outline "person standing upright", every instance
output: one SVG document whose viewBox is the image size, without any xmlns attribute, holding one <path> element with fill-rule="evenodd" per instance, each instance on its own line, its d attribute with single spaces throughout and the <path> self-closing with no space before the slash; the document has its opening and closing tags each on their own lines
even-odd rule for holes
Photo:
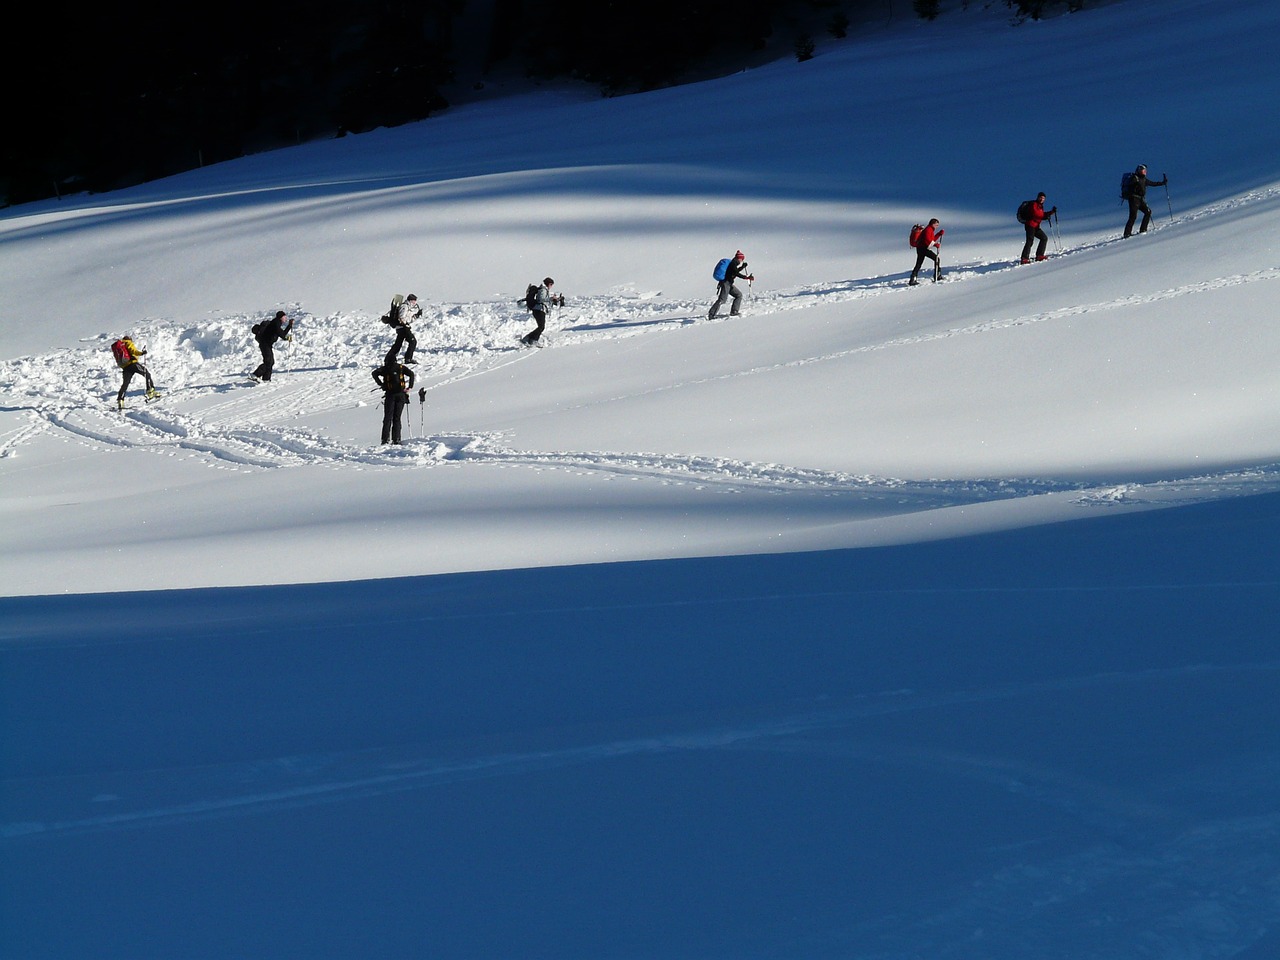
<svg viewBox="0 0 1280 960">
<path fill-rule="evenodd" d="M 723 278 L 718 280 L 717 291 L 717 298 L 711 307 L 708 315 L 708 319 L 714 319 L 717 315 L 721 306 L 732 297 L 731 316 L 739 315 L 743 295 L 734 282 L 745 275 L 747 280 L 753 282 L 755 278 L 751 275 L 746 275 L 748 266 L 742 251 L 738 250 L 728 263 L 725 270 Z"/>
<path fill-rule="evenodd" d="M 1147 232 L 1153 214 L 1145 200 L 1147 186 L 1167 186 L 1167 175 L 1159 182 L 1150 181 L 1147 176 L 1147 166 L 1139 164 L 1129 182 L 1126 197 L 1129 209 L 1128 218 L 1124 229 L 1123 238 L 1130 238 L 1139 211 L 1144 214 L 1139 229 L 1140 234 Z"/>
<path fill-rule="evenodd" d="M 373 379 L 384 392 L 384 412 L 381 436 L 381 443 L 402 444 L 402 415 L 409 398 L 408 392 L 415 382 L 415 373 L 406 366 L 398 362 L 393 354 L 388 354 L 383 366 L 373 371 Z"/>
<path fill-rule="evenodd" d="M 252 379 L 262 382 L 270 382 L 274 366 L 274 344 L 281 339 L 291 339 L 291 331 L 294 321 L 283 311 L 278 311 L 272 319 L 254 325 L 253 331 L 262 355 L 262 361 L 251 375 Z"/>
<path fill-rule="evenodd" d="M 414 356 L 417 344 L 417 340 L 411 329 L 411 324 L 421 316 L 422 311 L 415 294 L 409 294 L 398 307 L 393 326 L 396 332 L 396 340 L 387 355 L 388 361 L 395 360 L 399 353 L 401 346 L 407 344 L 403 363 L 412 365 L 416 363 Z"/>
<path fill-rule="evenodd" d="M 532 302 L 529 307 L 536 325 L 534 329 L 521 338 L 521 342 L 530 346 L 538 345 L 546 325 L 546 315 L 549 308 L 555 305 L 564 306 L 564 295 L 556 296 L 551 292 L 554 285 L 554 280 L 547 276 L 534 294 Z"/>
<path fill-rule="evenodd" d="M 1048 237 L 1041 227 L 1042 221 L 1056 214 L 1056 206 L 1046 212 L 1043 206 L 1047 195 L 1041 191 L 1034 201 L 1025 201 L 1019 208 L 1019 218 L 1024 224 L 1026 239 L 1021 254 L 1020 263 L 1025 264 L 1030 262 L 1030 253 L 1033 243 L 1038 240 L 1036 260 L 1043 261 L 1047 259 L 1045 253 Z"/>
<path fill-rule="evenodd" d="M 113 355 L 122 372 L 122 383 L 117 396 L 117 408 L 123 410 L 126 392 L 134 374 L 140 374 L 145 378 L 146 386 L 145 398 L 149 403 L 158 396 L 149 370 L 140 361 L 140 357 L 148 352 L 144 349 L 139 349 L 128 333 L 112 344 Z"/>
<path fill-rule="evenodd" d="M 915 265 L 910 277 L 909 285 L 918 285 L 917 277 L 923 263 L 926 258 L 933 260 L 935 268 L 935 281 L 941 277 L 938 255 L 931 248 L 940 246 L 940 242 L 945 230 L 940 228 L 938 219 L 934 218 L 930 220 L 917 239 L 915 245 L 917 256 Z"/>
</svg>

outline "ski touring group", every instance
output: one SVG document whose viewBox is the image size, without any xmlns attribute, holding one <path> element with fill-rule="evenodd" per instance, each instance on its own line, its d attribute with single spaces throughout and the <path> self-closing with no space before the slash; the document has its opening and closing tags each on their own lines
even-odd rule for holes
<svg viewBox="0 0 1280 960">
<path fill-rule="evenodd" d="M 422 308 L 415 294 L 396 295 L 380 321 L 393 329 L 395 339 L 371 377 L 384 394 L 381 444 L 402 444 L 402 416 L 415 383 L 415 353 L 418 342 L 412 324 L 421 318 Z M 1026 264 L 1036 261 L 1046 261 L 1049 238 L 1042 225 L 1051 224 L 1059 250 L 1062 244 L 1057 233 L 1057 206 L 1046 208 L 1047 194 L 1040 191 L 1035 198 L 1019 203 L 1015 219 L 1024 227 L 1025 238 L 1018 262 Z M 737 250 L 733 256 L 719 260 L 711 272 L 717 289 L 707 317 L 714 320 L 727 303 L 731 318 L 740 315 L 744 295 L 737 282 L 755 283 L 742 250 Z M 1131 238 L 1136 223 L 1139 233 L 1146 233 L 1151 223 L 1152 213 L 1145 196 L 1150 186 L 1168 186 L 1167 174 L 1158 181 L 1149 180 L 1146 166 L 1141 164 L 1121 177 L 1120 197 L 1129 207 L 1122 238 Z M 518 339 L 525 347 L 543 347 L 549 309 L 565 306 L 565 296 L 554 292 L 555 281 L 548 276 L 539 284 L 531 283 L 517 303 L 525 306 L 536 326 Z M 141 375 L 146 385 L 144 400 L 149 403 L 160 397 L 151 374 L 140 358 L 148 353 L 127 334 L 110 344 L 113 356 L 123 375 L 117 398 L 117 409 L 126 410 L 125 397 L 133 377 Z M 906 284 L 917 287 L 924 262 L 931 261 L 933 282 L 942 280 L 941 243 L 945 232 L 938 218 L 932 218 L 925 224 L 914 224 L 909 231 L 909 245 L 917 255 Z M 292 341 L 293 319 L 280 309 L 272 318 L 253 324 L 252 331 L 262 359 L 249 378 L 258 384 L 272 381 L 275 343 Z M 425 388 L 419 388 L 419 401 L 425 403 Z"/>
</svg>

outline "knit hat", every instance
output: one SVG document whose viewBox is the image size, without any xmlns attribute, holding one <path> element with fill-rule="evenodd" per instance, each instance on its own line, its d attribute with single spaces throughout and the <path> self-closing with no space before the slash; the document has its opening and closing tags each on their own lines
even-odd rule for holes
<svg viewBox="0 0 1280 960">
<path fill-rule="evenodd" d="M 745 259 L 745 256 L 741 250 L 738 250 L 735 254 L 735 259 Z"/>
<path fill-rule="evenodd" d="M 415 301 L 418 299 L 415 294 L 411 294 L 406 297 L 406 301 Z"/>
</svg>

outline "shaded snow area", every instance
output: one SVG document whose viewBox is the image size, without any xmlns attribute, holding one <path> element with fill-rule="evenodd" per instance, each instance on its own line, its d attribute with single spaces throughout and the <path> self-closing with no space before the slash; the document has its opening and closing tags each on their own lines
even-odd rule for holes
<svg viewBox="0 0 1280 960">
<path fill-rule="evenodd" d="M 904 17 L 794 62 L 649 94 L 601 100 L 569 88 L 468 105 L 424 123 L 247 158 L 120 192 L 6 209 L 0 228 L 0 957 L 861 958 L 865 960 L 1269 959 L 1280 956 L 1280 657 L 1276 656 L 1280 515 L 1280 128 L 1264 119 L 1280 88 L 1273 60 L 1280 10 L 1265 0 L 1125 0 L 1017 27 L 1002 4 L 955 4 L 933 25 Z M 394 337 L 378 318 L 396 292 L 424 304 L 403 446 L 378 444 L 382 402 L 370 375 Z M 1170 183 L 1149 188 L 1154 229 L 1124 240 L 1118 176 L 1140 162 Z M 1043 190 L 1058 211 L 1045 262 L 1021 265 L 1017 203 Z M 909 287 L 908 228 L 936 216 L 944 229 L 942 282 Z M 741 248 L 751 266 L 741 315 L 709 317 L 714 262 Z M 131 333 L 163 395 L 146 404 L 138 377 L 121 412 L 110 342 Z M 550 274 L 568 302 L 550 314 L 545 349 L 525 348 L 524 286 Z M 296 320 L 269 384 L 248 378 L 259 359 L 249 327 L 279 310 Z"/>
</svg>

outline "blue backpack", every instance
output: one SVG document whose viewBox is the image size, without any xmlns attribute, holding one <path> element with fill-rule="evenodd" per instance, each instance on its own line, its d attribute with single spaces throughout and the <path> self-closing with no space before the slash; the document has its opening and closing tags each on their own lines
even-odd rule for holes
<svg viewBox="0 0 1280 960">
<path fill-rule="evenodd" d="M 713 271 L 713 278 L 717 281 L 724 281 L 727 275 L 728 268 L 732 261 L 732 258 L 724 258 L 717 263 Z"/>
<path fill-rule="evenodd" d="M 1123 201 L 1129 199 L 1135 173 L 1127 171 L 1122 176 L 1121 180 L 1120 197 Z"/>
</svg>

